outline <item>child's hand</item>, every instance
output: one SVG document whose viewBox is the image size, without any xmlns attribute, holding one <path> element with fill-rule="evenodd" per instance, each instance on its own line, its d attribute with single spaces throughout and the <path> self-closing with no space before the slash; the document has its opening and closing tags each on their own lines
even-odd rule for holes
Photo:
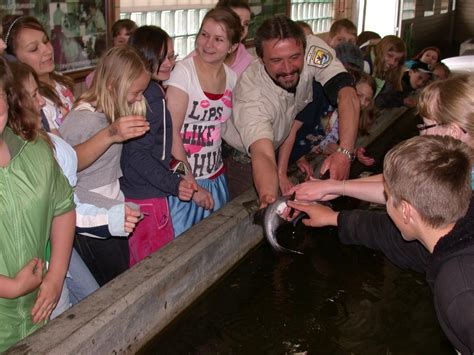
<svg viewBox="0 0 474 355">
<path fill-rule="evenodd" d="M 140 219 L 141 214 L 139 210 L 135 210 L 131 208 L 127 205 L 125 205 L 125 215 L 124 228 L 125 232 L 130 233 L 134 230 L 136 225 Z"/>
<path fill-rule="evenodd" d="M 313 227 L 322 227 L 331 225 L 333 226 L 337 226 L 337 220 L 338 212 L 334 212 L 331 208 L 316 203 L 304 202 L 288 201 L 287 204 L 290 207 L 294 208 L 299 211 L 305 212 L 308 214 L 309 218 L 302 219 L 303 224 Z"/>
<path fill-rule="evenodd" d="M 194 194 L 192 198 L 192 199 L 198 206 L 203 208 L 209 210 L 214 208 L 214 201 L 212 196 L 210 192 L 200 186 L 197 186 L 197 190 Z"/>
<path fill-rule="evenodd" d="M 51 274 L 47 273 L 40 286 L 38 294 L 34 305 L 31 312 L 33 322 L 38 323 L 47 320 L 56 306 L 61 294 L 62 288 L 64 282 L 64 278 L 60 279 Z"/>
<path fill-rule="evenodd" d="M 178 186 L 178 198 L 183 201 L 188 201 L 192 198 L 194 193 L 198 191 L 198 187 L 196 183 L 194 182 L 188 181 L 185 179 L 181 179 Z"/>
<path fill-rule="evenodd" d="M 371 166 L 375 163 L 375 159 L 369 156 L 366 156 L 365 153 L 366 151 L 364 147 L 361 147 L 356 150 L 356 154 L 358 161 L 362 164 L 366 166 Z"/>
<path fill-rule="evenodd" d="M 406 97 L 403 101 L 405 106 L 410 107 L 416 107 L 417 103 L 417 101 L 415 97 L 409 96 L 410 97 Z"/>
<path fill-rule="evenodd" d="M 306 156 L 303 156 L 297 160 L 296 163 L 297 166 L 301 172 L 305 173 L 305 181 L 308 181 L 313 174 L 313 169 L 311 165 L 305 157 Z"/>
<path fill-rule="evenodd" d="M 130 139 L 142 136 L 150 129 L 149 124 L 143 116 L 125 116 L 117 119 L 108 127 L 108 131 L 111 138 L 115 143 L 123 142 Z"/>
<path fill-rule="evenodd" d="M 35 257 L 18 272 L 15 277 L 14 281 L 17 288 L 16 294 L 18 295 L 17 297 L 25 295 L 29 293 L 35 289 L 41 284 L 42 280 L 44 263 L 41 259 Z"/>
</svg>

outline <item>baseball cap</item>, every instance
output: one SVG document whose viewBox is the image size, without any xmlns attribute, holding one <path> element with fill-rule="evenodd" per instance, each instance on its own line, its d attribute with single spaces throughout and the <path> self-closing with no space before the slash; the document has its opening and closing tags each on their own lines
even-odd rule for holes
<svg viewBox="0 0 474 355">
<path fill-rule="evenodd" d="M 364 70 L 364 64 L 363 53 L 357 45 L 347 42 L 343 42 L 338 45 L 335 49 L 337 58 L 345 65 L 348 64 L 352 64 L 359 68 L 359 70 Z"/>
</svg>

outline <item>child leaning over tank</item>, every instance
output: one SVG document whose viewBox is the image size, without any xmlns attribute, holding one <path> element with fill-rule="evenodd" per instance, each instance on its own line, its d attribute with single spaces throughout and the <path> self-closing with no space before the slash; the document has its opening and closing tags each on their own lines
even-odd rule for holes
<svg viewBox="0 0 474 355">
<path fill-rule="evenodd" d="M 383 172 L 387 213 L 357 210 L 336 212 L 330 208 L 317 203 L 288 201 L 288 206 L 307 213 L 309 217 L 303 220 L 303 224 L 315 227 L 338 226 L 339 238 L 343 244 L 360 245 L 384 252 L 387 258 L 397 266 L 425 273 L 426 279 L 434 294 L 434 302 L 438 319 L 442 329 L 455 348 L 462 354 L 472 354 L 474 350 L 474 277 L 472 271 L 474 267 L 474 202 L 471 189 L 471 172 L 473 152 L 470 147 L 458 140 L 448 136 L 417 136 L 401 143 L 391 150 L 385 157 Z"/>
</svg>

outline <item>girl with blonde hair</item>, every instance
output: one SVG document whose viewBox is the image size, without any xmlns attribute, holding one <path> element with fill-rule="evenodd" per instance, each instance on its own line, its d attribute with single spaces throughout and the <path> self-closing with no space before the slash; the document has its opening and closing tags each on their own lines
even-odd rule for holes
<svg viewBox="0 0 474 355">
<path fill-rule="evenodd" d="M 96 142 L 104 131 L 114 135 L 119 127 L 118 122 L 126 124 L 130 120 L 137 123 L 135 130 L 143 135 L 149 128 L 144 118 L 146 110 L 143 92 L 148 85 L 151 76 L 149 65 L 135 49 L 127 45 L 110 48 L 100 60 L 91 87 L 82 94 L 60 128 L 60 132 L 66 141 L 74 147 L 79 158 L 92 154 L 97 155 L 97 149 L 103 151 L 96 160 L 89 161 L 86 168 L 78 173 L 76 192 L 80 202 L 111 210 L 116 209 L 114 214 L 108 213 L 108 219 L 101 215 L 91 215 L 90 227 L 84 226 L 77 229 L 76 244 L 77 250 L 100 285 L 104 284 L 128 268 L 129 263 L 128 239 L 116 237 L 126 237 L 133 229 L 141 212 L 132 209 L 124 204 L 124 196 L 120 189 L 119 180 L 121 176 L 120 162 L 123 139 L 113 142 L 105 140 L 102 146 Z M 102 226 L 98 227 L 98 219 L 102 221 Z"/>
<path fill-rule="evenodd" d="M 365 66 L 364 70 L 375 78 L 377 86 L 375 104 L 379 107 L 386 107 L 388 101 L 391 101 L 392 93 L 402 91 L 402 83 L 401 81 L 403 74 L 404 63 L 406 59 L 406 46 L 402 39 L 392 35 L 387 35 L 380 42 L 375 45 L 369 46 L 368 53 L 365 58 Z"/>
</svg>

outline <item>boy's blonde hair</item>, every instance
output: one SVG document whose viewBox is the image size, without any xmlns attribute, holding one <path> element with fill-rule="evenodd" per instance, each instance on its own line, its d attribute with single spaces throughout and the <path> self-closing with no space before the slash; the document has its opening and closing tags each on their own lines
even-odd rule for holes
<svg viewBox="0 0 474 355">
<path fill-rule="evenodd" d="M 102 57 L 97 65 L 95 74 L 90 88 L 82 94 L 76 103 L 76 106 L 83 102 L 90 103 L 94 103 L 97 110 L 104 113 L 110 123 L 123 116 L 136 115 L 146 116 L 146 106 L 145 99 L 130 105 L 127 101 L 127 96 L 129 88 L 136 79 L 145 72 L 150 74 L 150 65 L 140 54 L 137 50 L 128 45 L 123 45 L 110 48 Z"/>
<path fill-rule="evenodd" d="M 422 90 L 418 102 L 418 111 L 421 116 L 434 121 L 440 124 L 455 124 L 468 133 L 471 138 L 474 139 L 474 74 L 458 74 L 441 81 L 434 81 Z"/>
<path fill-rule="evenodd" d="M 384 161 L 383 174 L 386 186 L 391 195 L 396 206 L 403 200 L 411 204 L 417 211 L 421 217 L 423 222 L 434 228 L 439 228 L 455 222 L 466 214 L 472 194 L 471 185 L 471 171 L 473 160 L 473 151 L 465 144 L 449 136 L 433 136 L 425 135 L 412 138 L 399 144 L 388 152 Z"/>
</svg>

